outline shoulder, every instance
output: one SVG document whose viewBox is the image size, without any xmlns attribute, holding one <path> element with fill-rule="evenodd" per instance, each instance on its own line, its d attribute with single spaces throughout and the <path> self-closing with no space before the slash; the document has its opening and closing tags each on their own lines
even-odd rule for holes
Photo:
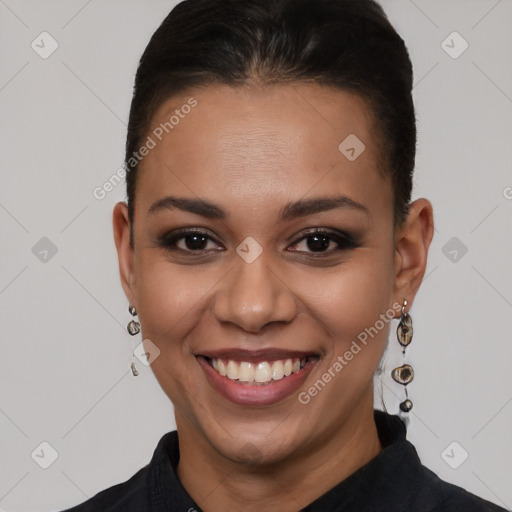
<svg viewBox="0 0 512 512">
<path fill-rule="evenodd" d="M 371 476 L 373 488 L 378 490 L 374 493 L 372 505 L 379 511 L 383 502 L 393 503 L 389 510 L 399 511 L 430 512 L 505 512 L 506 509 L 483 499 L 458 486 L 443 480 L 427 467 L 423 465 L 413 444 L 406 439 L 406 422 L 396 415 L 390 415 L 381 411 L 375 411 L 375 421 L 384 450 L 367 467 L 366 474 Z"/>
<path fill-rule="evenodd" d="M 491 502 L 485 500 L 469 492 L 463 488 L 445 481 L 441 479 L 429 469 L 422 465 L 421 470 L 421 483 L 418 487 L 409 509 L 410 510 L 421 510 L 427 512 L 459 512 L 463 510 L 465 512 L 505 512 L 505 509 Z"/>
<path fill-rule="evenodd" d="M 172 463 L 170 456 L 177 458 L 177 431 L 167 432 L 160 440 L 150 462 L 138 471 L 129 479 L 101 491 L 86 501 L 61 512 L 142 512 L 151 510 L 151 500 L 155 493 L 155 487 L 158 487 L 161 479 L 171 482 L 171 467 Z"/>
<path fill-rule="evenodd" d="M 117 484 L 96 494 L 95 496 L 80 504 L 61 512 L 115 512 L 119 511 L 128 512 L 142 512 L 149 509 L 150 505 L 148 497 L 149 494 L 147 482 L 148 480 L 149 466 L 145 466 L 125 482 Z"/>
</svg>

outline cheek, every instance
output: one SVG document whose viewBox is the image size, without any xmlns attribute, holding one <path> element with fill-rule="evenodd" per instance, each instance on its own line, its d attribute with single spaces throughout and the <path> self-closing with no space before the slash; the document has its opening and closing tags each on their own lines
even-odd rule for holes
<svg viewBox="0 0 512 512">
<path fill-rule="evenodd" d="M 152 371 L 161 387 L 173 403 L 176 410 L 190 416 L 190 421 L 193 421 L 191 402 L 188 396 L 195 389 L 198 376 L 194 371 L 199 371 L 188 342 L 188 335 L 198 324 L 204 308 L 205 298 L 218 279 L 217 274 L 200 272 L 192 267 L 177 267 L 159 256 L 145 255 L 138 260 L 137 297 L 141 307 L 137 309 L 142 327 L 142 335 L 144 339 L 149 339 L 160 349 L 160 354 L 151 364 Z"/>
<path fill-rule="evenodd" d="M 274 272 L 281 273 L 288 290 L 303 307 L 308 322 L 319 322 L 335 339 L 356 336 L 363 329 L 374 324 L 381 314 L 388 308 L 392 288 L 393 266 L 392 258 L 380 250 L 364 248 L 356 251 L 353 258 L 335 268 L 321 269 L 304 266 L 273 268 Z M 153 337 L 161 342 L 165 340 L 182 340 L 188 332 L 196 326 L 214 291 L 223 288 L 222 277 L 229 270 L 222 266 L 199 269 L 194 265 L 180 266 L 170 263 L 163 258 L 147 251 L 141 255 L 137 263 L 137 295 L 139 304 L 138 313 L 142 324 L 144 337 Z"/>
<path fill-rule="evenodd" d="M 393 265 L 392 258 L 381 251 L 367 249 L 359 249 L 353 259 L 340 266 L 334 271 L 304 275 L 300 279 L 296 279 L 296 283 L 301 283 L 300 288 L 294 287 L 297 292 L 318 323 L 324 326 L 328 335 L 334 343 L 336 352 L 340 350 L 367 328 L 372 326 L 388 311 L 392 292 L 393 274 Z M 383 331 L 382 336 L 386 339 L 386 333 L 379 322 L 378 327 Z"/>
<path fill-rule="evenodd" d="M 309 299 L 312 295 L 316 297 L 309 305 L 317 326 L 323 328 L 328 341 L 325 345 L 326 351 L 325 358 L 314 380 L 309 382 L 300 395 L 301 404 L 309 404 L 311 415 L 307 421 L 315 423 L 321 419 L 316 429 L 330 428 L 331 422 L 324 420 L 329 416 L 334 424 L 348 411 L 352 410 L 373 387 L 375 371 L 381 359 L 386 346 L 391 322 L 394 312 L 390 307 L 390 299 L 392 292 L 392 259 L 369 252 L 365 256 L 344 269 L 340 267 L 336 273 L 328 277 L 310 281 Z"/>
<path fill-rule="evenodd" d="M 144 336 L 151 334 L 161 340 L 179 338 L 190 321 L 201 307 L 208 292 L 219 278 L 218 274 L 214 272 L 207 273 L 198 271 L 194 266 L 176 266 L 161 258 L 143 257 L 143 261 L 139 261 L 137 277 L 137 296 L 140 303 L 140 311 L 139 315 L 144 331 Z"/>
</svg>

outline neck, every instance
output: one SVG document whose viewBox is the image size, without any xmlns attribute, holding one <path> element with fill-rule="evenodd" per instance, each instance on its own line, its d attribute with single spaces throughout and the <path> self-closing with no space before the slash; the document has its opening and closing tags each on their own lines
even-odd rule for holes
<svg viewBox="0 0 512 512">
<path fill-rule="evenodd" d="M 181 429 L 177 418 L 180 448 L 180 460 L 177 471 L 179 479 L 189 494 L 204 512 L 216 512 L 220 510 L 243 510 L 249 512 L 259 512 L 263 509 L 284 512 L 296 512 L 315 500 L 352 474 L 372 459 L 382 450 L 373 416 L 373 409 L 365 407 L 364 411 L 355 411 L 336 431 L 335 435 L 322 439 L 321 444 L 312 448 L 307 453 L 302 452 L 291 460 L 284 460 L 280 463 L 264 466 L 253 466 L 234 462 L 221 456 L 207 441 L 198 442 L 198 433 L 190 434 L 193 430 L 186 424 Z"/>
</svg>

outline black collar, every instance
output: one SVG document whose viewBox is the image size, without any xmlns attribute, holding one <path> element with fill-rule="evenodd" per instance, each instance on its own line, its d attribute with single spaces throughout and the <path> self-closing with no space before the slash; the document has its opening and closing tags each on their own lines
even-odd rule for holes
<svg viewBox="0 0 512 512">
<path fill-rule="evenodd" d="M 319 512 L 334 511 L 389 510 L 407 510 L 407 497 L 419 483 L 423 467 L 413 445 L 406 440 L 406 428 L 400 418 L 380 411 L 374 411 L 374 416 L 383 449 L 375 458 L 302 510 L 306 512 Z M 193 501 L 179 481 L 176 471 L 179 459 L 178 431 L 172 431 L 163 436 L 156 449 L 150 464 L 149 483 L 152 512 L 166 512 L 170 510 L 194 510 L 200 512 L 199 506 Z"/>
</svg>

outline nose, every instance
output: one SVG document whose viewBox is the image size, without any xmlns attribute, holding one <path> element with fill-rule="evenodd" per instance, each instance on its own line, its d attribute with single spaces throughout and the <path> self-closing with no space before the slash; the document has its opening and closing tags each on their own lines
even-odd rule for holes
<svg viewBox="0 0 512 512">
<path fill-rule="evenodd" d="M 248 332 L 257 333 L 266 325 L 273 322 L 286 323 L 291 322 L 297 315 L 297 301 L 292 291 L 285 283 L 278 270 L 272 269 L 264 255 L 265 250 L 254 262 L 248 263 L 238 256 L 233 269 L 221 282 L 214 299 L 213 314 L 220 323 L 231 323 Z"/>
</svg>

